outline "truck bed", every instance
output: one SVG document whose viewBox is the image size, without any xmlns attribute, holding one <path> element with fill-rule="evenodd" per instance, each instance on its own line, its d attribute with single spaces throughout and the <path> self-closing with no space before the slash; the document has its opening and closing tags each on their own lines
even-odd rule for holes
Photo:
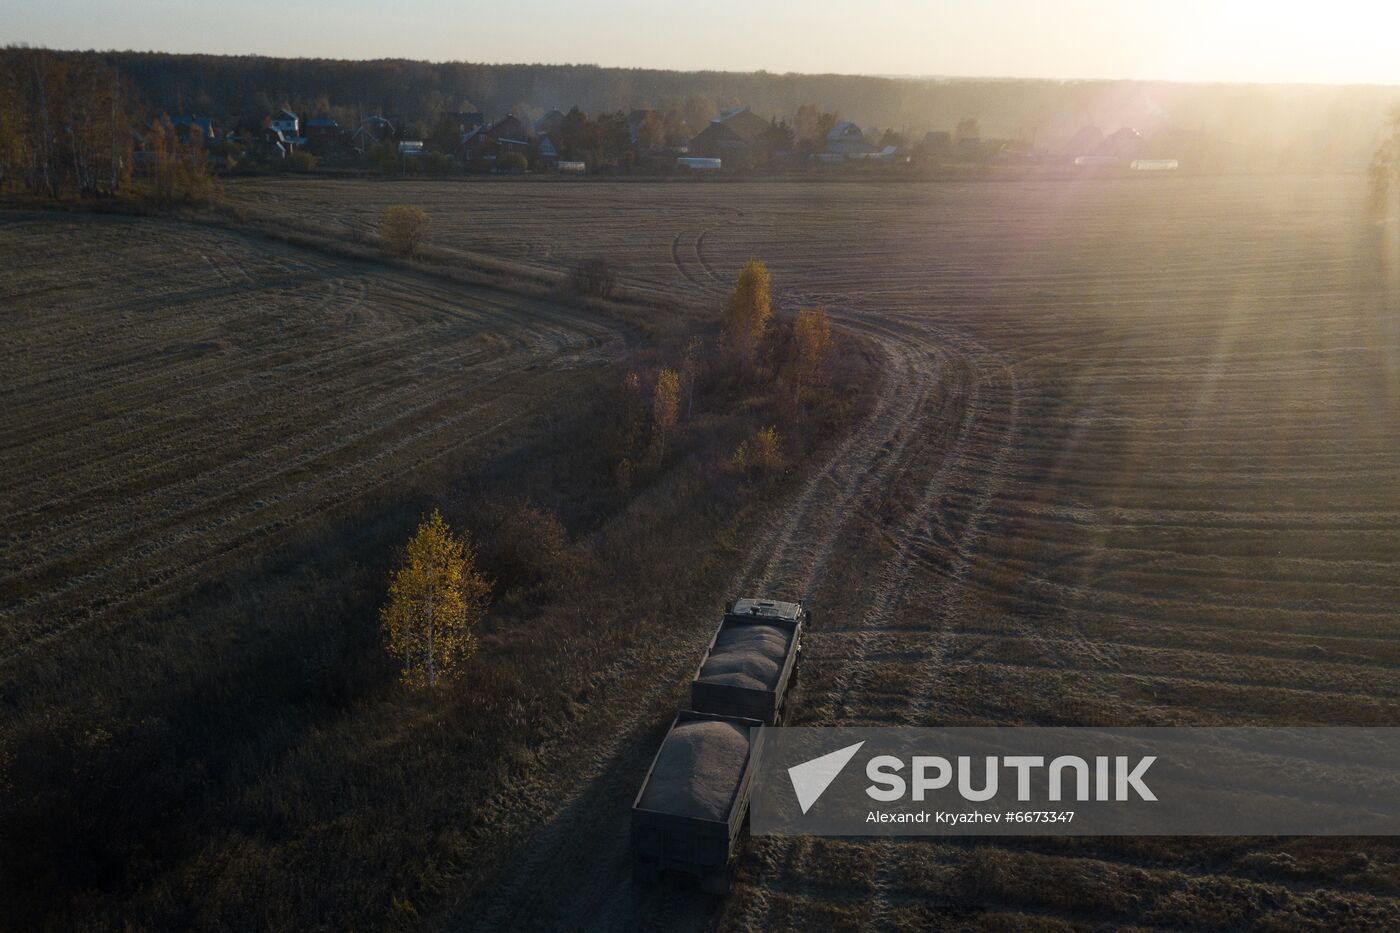
<svg viewBox="0 0 1400 933">
<path fill-rule="evenodd" d="M 640 878 L 653 878 L 662 871 L 678 871 L 705 879 L 727 877 L 727 869 L 746 816 L 761 722 L 686 710 L 676 716 L 650 767 L 632 808 L 632 835 L 635 869 Z"/>
<path fill-rule="evenodd" d="M 757 719 L 773 726 L 780 719 L 787 690 L 799 656 L 805 611 L 795 604 L 741 600 L 726 614 L 711 641 L 692 683 L 691 707 L 698 711 Z M 775 611 L 765 607 L 783 607 Z"/>
</svg>

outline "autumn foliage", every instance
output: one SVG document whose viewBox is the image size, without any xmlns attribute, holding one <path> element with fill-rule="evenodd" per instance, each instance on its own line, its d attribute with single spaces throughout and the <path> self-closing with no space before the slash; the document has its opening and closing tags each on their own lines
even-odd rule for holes
<svg viewBox="0 0 1400 933">
<path fill-rule="evenodd" d="M 420 525 L 404 552 L 401 565 L 392 578 L 388 602 L 380 612 L 388 651 L 401 661 L 403 683 L 417 687 L 435 687 L 439 679 L 453 676 L 476 651 L 477 643 L 471 629 L 485 615 L 492 587 L 476 567 L 476 552 L 469 541 L 454 535 L 436 508 Z"/>
<path fill-rule="evenodd" d="M 155 202 L 162 205 L 184 203 L 197 204 L 207 202 L 214 196 L 215 187 L 203 146 L 197 134 L 191 133 L 186 143 L 180 140 L 175 128 L 168 119 L 162 118 L 153 122 L 146 133 L 146 147 L 150 160 L 148 173 L 148 193 Z"/>
<path fill-rule="evenodd" d="M 693 335 L 653 367 L 628 370 L 618 386 L 605 444 L 613 459 L 615 487 L 626 496 L 639 483 L 649 482 L 678 457 L 695 457 L 710 465 L 712 476 L 749 485 L 776 478 L 814 447 L 853 404 L 845 394 L 853 371 L 849 343 L 836 334 L 823 308 L 802 308 L 791 318 L 773 313 L 768 269 L 753 258 L 742 268 L 724 305 L 716 339 Z"/>
<path fill-rule="evenodd" d="M 421 208 L 400 205 L 388 208 L 384 211 L 379 224 L 378 233 L 384 249 L 394 255 L 409 258 L 416 256 L 427 242 L 428 213 Z"/>
<path fill-rule="evenodd" d="M 664 456 L 667 433 L 675 426 L 678 418 L 681 389 L 679 373 L 671 369 L 663 369 L 658 373 L 653 395 L 653 419 L 657 435 L 658 449 L 658 456 Z"/>
<path fill-rule="evenodd" d="M 741 442 L 730 459 L 728 466 L 731 472 L 748 475 L 762 475 L 777 472 L 784 464 L 781 449 L 781 440 L 775 427 L 769 426 L 755 432 L 753 436 Z"/>
<path fill-rule="evenodd" d="M 126 88 L 114 70 L 94 57 L 57 54 L 48 50 L 12 47 L 0 53 L 0 191 L 21 190 L 47 198 L 111 196 L 125 189 L 130 179 L 132 140 Z"/>
<path fill-rule="evenodd" d="M 799 310 L 793 326 L 795 351 L 793 363 L 795 388 L 798 394 L 805 388 L 823 384 L 826 378 L 826 365 L 831 343 L 830 322 L 825 312 L 819 308 L 806 308 Z"/>
<path fill-rule="evenodd" d="M 725 342 L 746 370 L 752 366 L 772 315 L 769 274 L 765 264 L 751 258 L 742 269 L 735 286 L 725 305 L 723 323 Z"/>
</svg>

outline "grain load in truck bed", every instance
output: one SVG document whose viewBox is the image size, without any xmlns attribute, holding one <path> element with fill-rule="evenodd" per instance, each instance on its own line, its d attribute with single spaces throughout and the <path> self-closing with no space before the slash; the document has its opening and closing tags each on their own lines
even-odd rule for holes
<svg viewBox="0 0 1400 933">
<path fill-rule="evenodd" d="M 748 729 L 730 722 L 716 721 L 680 722 L 667 736 L 659 751 L 640 803 L 645 809 L 688 817 L 723 820 L 728 813 L 750 752 Z"/>
<path fill-rule="evenodd" d="M 699 673 L 699 679 L 708 682 L 757 689 L 771 690 L 776 687 L 793 632 L 776 626 L 761 623 L 721 629 L 714 646 Z"/>
<path fill-rule="evenodd" d="M 762 724 L 757 720 L 684 710 L 677 714 L 633 804 L 631 826 L 634 878 L 654 882 L 661 872 L 680 872 L 701 878 L 703 888 L 721 894 L 728 888 L 729 869 L 736 854 L 747 813 Z"/>
<path fill-rule="evenodd" d="M 804 625 L 811 615 L 802 604 L 762 599 L 746 598 L 734 601 L 728 608 L 692 680 L 691 707 L 697 711 L 756 719 L 768 725 L 776 725 L 781 719 L 788 688 L 797 668 Z"/>
</svg>

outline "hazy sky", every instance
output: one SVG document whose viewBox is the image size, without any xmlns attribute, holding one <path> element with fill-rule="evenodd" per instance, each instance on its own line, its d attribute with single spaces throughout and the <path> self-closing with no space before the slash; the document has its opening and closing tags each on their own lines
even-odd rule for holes
<svg viewBox="0 0 1400 933">
<path fill-rule="evenodd" d="M 0 14 L 0 41 L 68 48 L 130 49 L 352 58 L 398 57 L 487 62 L 566 62 L 659 68 L 1073 78 L 1120 77 L 1207 81 L 1268 81 L 1400 84 L 1400 5 L 1391 0 L 1317 2 L 1154 0 L 685 0 L 133 0 L 4 0 Z"/>
</svg>

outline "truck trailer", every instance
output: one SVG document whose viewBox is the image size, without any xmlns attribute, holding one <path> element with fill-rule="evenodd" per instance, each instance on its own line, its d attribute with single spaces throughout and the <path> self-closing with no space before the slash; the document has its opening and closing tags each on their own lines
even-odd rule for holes
<svg viewBox="0 0 1400 933">
<path fill-rule="evenodd" d="M 677 714 L 649 769 L 632 808 L 633 879 L 647 883 L 656 882 L 662 872 L 677 872 L 698 877 L 705 892 L 727 894 L 732 865 L 738 852 L 748 810 L 752 778 L 756 770 L 762 723 L 753 719 L 682 710 Z"/>
<path fill-rule="evenodd" d="M 801 641 L 810 614 L 801 603 L 746 598 L 736 600 L 728 606 L 692 681 L 691 710 L 754 719 L 775 726 L 781 721 L 789 688 L 800 661 Z"/>
</svg>

